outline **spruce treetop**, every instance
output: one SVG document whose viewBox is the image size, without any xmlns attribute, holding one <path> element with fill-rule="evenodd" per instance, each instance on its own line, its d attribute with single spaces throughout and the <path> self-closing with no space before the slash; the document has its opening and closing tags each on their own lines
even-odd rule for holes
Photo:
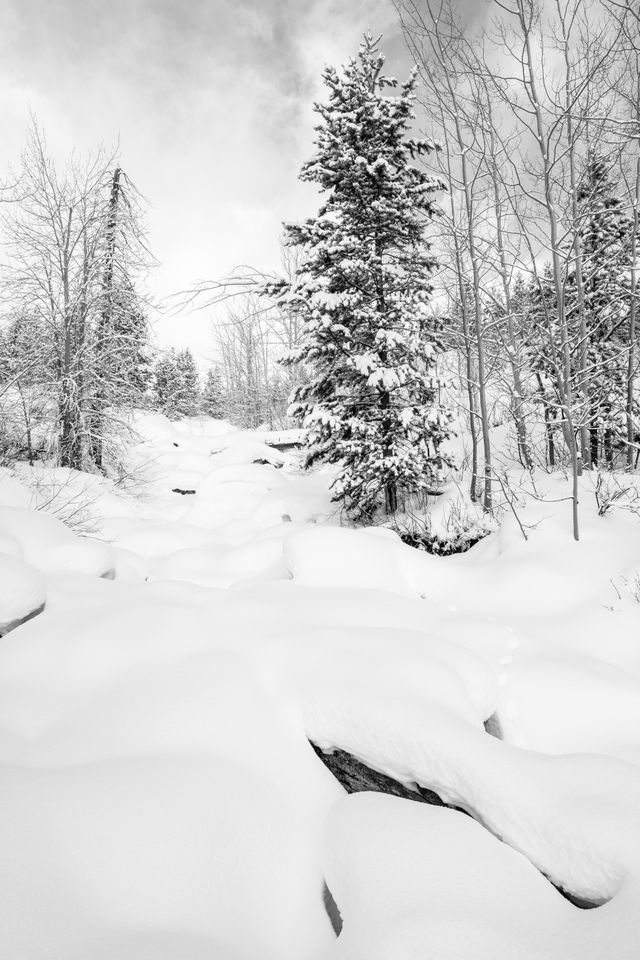
<svg viewBox="0 0 640 960">
<path fill-rule="evenodd" d="M 399 491 L 413 492 L 429 485 L 447 460 L 440 450 L 440 442 L 449 435 L 449 416 L 439 403 L 439 380 L 434 362 L 442 347 L 439 329 L 430 308 L 434 259 L 423 231 L 437 211 L 434 195 L 445 185 L 413 162 L 436 147 L 430 140 L 411 137 L 416 85 L 415 70 L 403 85 L 383 74 L 384 59 L 378 51 L 378 41 L 367 35 L 358 54 L 340 71 L 328 66 L 322 75 L 329 94 L 326 103 L 314 105 L 321 121 L 316 128 L 315 154 L 302 168 L 300 179 L 317 184 L 324 198 L 316 216 L 286 227 L 286 243 L 301 250 L 295 277 L 269 286 L 268 291 L 289 309 L 299 310 L 303 324 L 299 342 L 285 362 L 305 364 L 311 378 L 295 390 L 291 412 L 309 428 L 309 464 L 317 459 L 341 463 L 336 498 L 370 515 L 383 491 L 387 513 L 396 510 Z"/>
</svg>

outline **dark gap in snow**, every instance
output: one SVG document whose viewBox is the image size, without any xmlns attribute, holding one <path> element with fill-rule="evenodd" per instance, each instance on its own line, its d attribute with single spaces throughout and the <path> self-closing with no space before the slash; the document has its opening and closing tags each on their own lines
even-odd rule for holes
<svg viewBox="0 0 640 960">
<path fill-rule="evenodd" d="M 179 444 L 178 443 L 174 441 L 173 444 L 174 447 L 178 448 L 179 446 Z"/>
<path fill-rule="evenodd" d="M 325 909 L 329 917 L 333 929 L 337 936 L 342 932 L 343 921 L 338 907 L 325 881 L 323 887 L 323 901 Z"/>
<path fill-rule="evenodd" d="M 504 740 L 500 721 L 497 713 L 493 713 L 484 723 L 485 731 L 490 735 L 500 740 Z"/>
<path fill-rule="evenodd" d="M 288 451 L 301 449 L 303 445 L 301 441 L 289 441 L 277 442 L 265 441 L 266 445 L 281 452 L 288 452 Z"/>
<path fill-rule="evenodd" d="M 418 784 L 409 786 L 399 782 L 387 775 L 374 770 L 347 752 L 339 749 L 327 753 L 310 741 L 316 754 L 348 793 L 367 791 L 384 793 L 410 800 L 448 808 L 469 816 L 490 832 L 501 842 L 506 842 L 470 811 L 460 807 L 447 803 L 435 792 Z M 582 910 L 593 909 L 602 905 L 607 901 L 592 901 L 576 896 L 555 883 L 545 874 L 540 871 L 541 875 L 557 890 L 559 894 L 574 906 Z M 499 730 L 498 718 L 494 713 L 486 722 L 485 728 L 494 718 Z"/>
<path fill-rule="evenodd" d="M 466 552 L 488 535 L 489 531 L 471 535 L 460 533 L 452 537 L 440 536 L 426 529 L 421 531 L 395 528 L 402 542 L 414 548 L 432 555 L 446 557 Z"/>
<path fill-rule="evenodd" d="M 172 488 L 172 492 L 177 493 L 181 495 L 195 495 L 196 491 L 195 489 Z"/>
<path fill-rule="evenodd" d="M 561 895 L 569 902 L 576 907 L 582 910 L 590 910 L 602 906 L 608 901 L 604 900 L 598 901 L 589 901 L 574 895 L 569 891 L 554 883 L 550 878 L 543 874 Z"/>
<path fill-rule="evenodd" d="M 25 623 L 34 618 L 43 612 L 45 608 L 45 603 L 42 604 L 24 616 L 16 619 L 7 624 L 0 632 L 0 638 L 4 636 L 24 623 Z"/>
<path fill-rule="evenodd" d="M 314 751 L 349 794 L 364 791 L 380 792 L 411 800 L 442 806 L 449 806 L 433 791 L 418 785 L 407 786 L 386 775 L 370 768 L 347 752 L 337 749 L 328 754 L 311 742 Z"/>
</svg>

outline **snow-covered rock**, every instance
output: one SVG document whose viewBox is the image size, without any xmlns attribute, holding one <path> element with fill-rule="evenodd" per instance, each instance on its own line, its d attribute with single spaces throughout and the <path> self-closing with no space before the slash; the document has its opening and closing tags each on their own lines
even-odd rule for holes
<svg viewBox="0 0 640 960">
<path fill-rule="evenodd" d="M 42 573 L 15 555 L 0 552 L 0 636 L 8 632 L 43 609 L 46 598 L 46 581 Z"/>
</svg>

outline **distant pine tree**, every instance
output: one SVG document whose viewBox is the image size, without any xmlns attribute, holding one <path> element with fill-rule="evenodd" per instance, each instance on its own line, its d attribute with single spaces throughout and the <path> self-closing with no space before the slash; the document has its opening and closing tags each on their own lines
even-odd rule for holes
<svg viewBox="0 0 640 960">
<path fill-rule="evenodd" d="M 148 320 L 132 290 L 126 289 L 113 293 L 114 305 L 112 324 L 111 347 L 105 354 L 104 365 L 109 371 L 110 378 L 113 384 L 113 395 L 120 406 L 139 406 L 144 402 L 152 377 L 152 367 Z"/>
<path fill-rule="evenodd" d="M 202 397 L 201 408 L 204 415 L 217 419 L 224 419 L 226 415 L 225 392 L 223 381 L 217 367 L 213 367 L 208 370 L 202 392 Z"/>
<path fill-rule="evenodd" d="M 170 418 L 175 419 L 197 415 L 201 401 L 198 371 L 191 351 L 187 348 L 181 351 L 172 349 L 159 358 L 156 364 L 153 376 L 153 388 L 154 406 Z"/>
<path fill-rule="evenodd" d="M 175 415 L 174 396 L 177 385 L 176 354 L 175 348 L 157 358 L 153 373 L 153 407 L 170 417 Z"/>
<path fill-rule="evenodd" d="M 289 363 L 304 363 L 311 373 L 310 381 L 295 388 L 291 414 L 300 417 L 309 431 L 308 464 L 316 460 L 341 463 L 335 498 L 348 507 L 370 515 L 382 501 L 387 514 L 396 511 L 400 496 L 429 487 L 449 462 L 440 445 L 451 433 L 449 412 L 441 404 L 436 361 L 442 349 L 441 333 L 429 307 L 435 263 L 423 231 L 435 213 L 433 196 L 444 185 L 411 162 L 434 149 L 432 142 L 408 138 L 416 90 L 415 70 L 396 96 L 386 96 L 384 90 L 397 87 L 397 81 L 382 75 L 384 59 L 377 51 L 377 42 L 367 35 L 357 56 L 340 73 L 330 66 L 322 75 L 329 92 L 329 103 L 314 106 L 321 119 L 317 130 L 316 155 L 303 166 L 300 179 L 316 184 L 326 197 L 316 217 L 286 228 L 286 242 L 302 251 L 293 278 L 268 287 L 282 306 L 306 304 L 299 342 L 288 358 Z"/>
<path fill-rule="evenodd" d="M 176 365 L 179 381 L 179 388 L 176 398 L 177 412 L 180 417 L 194 416 L 198 413 L 201 403 L 201 395 L 198 370 L 191 350 L 186 348 L 176 354 Z"/>
<path fill-rule="evenodd" d="M 629 248 L 631 222 L 621 199 L 616 194 L 616 185 L 611 177 L 607 160 L 593 151 L 588 156 L 578 193 L 580 220 L 579 230 L 584 273 L 584 307 L 588 340 L 587 351 L 588 387 L 586 415 L 590 430 L 591 462 L 597 464 L 602 449 L 610 463 L 617 438 L 626 435 L 626 401 L 629 340 L 628 325 L 630 306 L 630 291 L 629 286 L 631 255 Z"/>
<path fill-rule="evenodd" d="M 522 277 L 518 277 L 512 293 L 512 304 L 519 317 L 526 347 L 525 352 L 535 385 L 531 398 L 543 409 L 545 427 L 547 464 L 553 468 L 556 464 L 556 448 L 558 425 L 563 419 L 563 411 L 558 386 L 561 375 L 558 363 L 560 344 L 557 303 L 551 264 L 546 263 L 539 275 L 526 283 Z"/>
</svg>

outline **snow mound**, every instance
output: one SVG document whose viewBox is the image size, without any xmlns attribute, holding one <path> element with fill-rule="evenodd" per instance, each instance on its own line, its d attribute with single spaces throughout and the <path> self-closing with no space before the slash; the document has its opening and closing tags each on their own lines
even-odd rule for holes
<svg viewBox="0 0 640 960">
<path fill-rule="evenodd" d="M 287 461 L 287 457 L 282 453 L 251 434 L 240 433 L 224 438 L 214 455 L 214 467 L 220 467 L 224 465 L 253 464 L 267 463 L 276 466 L 283 466 Z"/>
<path fill-rule="evenodd" d="M 6 633 L 25 620 L 32 616 L 44 607 L 46 596 L 46 582 L 42 573 L 16 556 L 0 553 L 0 635 Z"/>
<path fill-rule="evenodd" d="M 634 894 L 629 888 L 604 909 L 582 912 L 566 902 L 525 858 L 492 836 L 482 826 L 459 812 L 367 793 L 350 796 L 335 804 L 329 817 L 325 877 L 343 918 L 344 928 L 334 947 L 322 956 L 344 960 L 386 960 L 390 957 L 415 960 L 438 956 L 450 960 L 569 960 L 633 960 L 633 943 L 640 943 L 640 921 L 628 913 Z"/>
<path fill-rule="evenodd" d="M 113 575 L 113 556 L 109 546 L 95 541 L 78 537 L 62 522 L 42 512 L 9 507 L 0 507 L 0 535 L 12 537 L 20 546 L 25 560 L 44 573 L 75 572 L 101 577 Z"/>
<path fill-rule="evenodd" d="M 583 752 L 596 752 L 640 764 L 640 747 L 636 734 L 640 727 L 640 679 L 614 666 L 594 659 L 565 656 L 522 657 L 509 669 L 509 684 L 502 689 L 498 710 L 505 739 L 521 747 L 552 754 Z"/>
<path fill-rule="evenodd" d="M 24 509 L 28 509 L 32 504 L 32 494 L 28 487 L 14 476 L 12 473 L 5 468 L 0 468 L 0 505 Z"/>
<path fill-rule="evenodd" d="M 408 597 L 418 597 L 417 593 L 406 577 L 400 560 L 398 547 L 402 545 L 400 540 L 394 536 L 380 536 L 368 529 L 354 530 L 343 528 L 318 527 L 295 533 L 285 541 L 284 558 L 288 570 L 296 583 L 302 585 L 329 588 L 336 587 L 386 591 Z"/>
<path fill-rule="evenodd" d="M 139 602 L 128 586 L 104 585 L 102 606 L 94 593 L 89 608 L 69 619 L 67 610 L 46 614 L 42 629 L 27 624 L 7 637 L 0 648 L 0 774 L 2 803 L 0 883 L 0 939 L 21 960 L 99 957 L 108 942 L 118 945 L 117 956 L 133 956 L 133 947 L 165 942 L 161 952 L 140 955 L 185 960 L 193 943 L 201 955 L 252 960 L 314 960 L 334 939 L 322 902 L 321 853 L 327 811 L 343 792 L 315 757 L 299 727 L 292 723 L 246 659 L 220 649 L 209 617 L 195 613 L 185 602 Z M 126 930 L 126 948 L 120 951 L 118 939 Z"/>
<path fill-rule="evenodd" d="M 164 521 L 141 520 L 127 523 L 117 532 L 112 526 L 112 535 L 117 546 L 145 558 L 165 556 L 187 548 L 196 548 L 209 546 L 215 539 L 209 531 L 187 523 Z"/>
</svg>

